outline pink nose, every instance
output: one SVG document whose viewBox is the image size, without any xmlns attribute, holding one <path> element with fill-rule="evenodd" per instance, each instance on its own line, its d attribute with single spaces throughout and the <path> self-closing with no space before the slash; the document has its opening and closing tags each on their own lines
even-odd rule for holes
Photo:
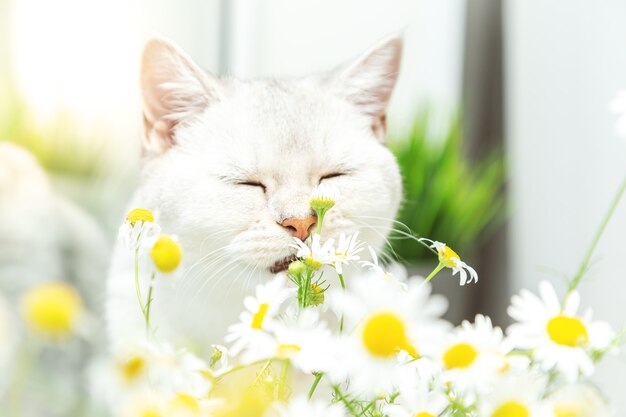
<svg viewBox="0 0 626 417">
<path fill-rule="evenodd" d="M 293 236 L 298 238 L 303 241 L 309 237 L 312 228 L 316 225 L 317 221 L 317 217 L 313 215 L 305 218 L 290 218 L 285 220 L 280 224 L 285 228 L 290 231 Z"/>
</svg>

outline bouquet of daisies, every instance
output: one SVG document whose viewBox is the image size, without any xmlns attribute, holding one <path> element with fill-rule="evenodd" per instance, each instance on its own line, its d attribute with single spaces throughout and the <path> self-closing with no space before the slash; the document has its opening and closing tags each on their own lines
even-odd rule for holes
<svg viewBox="0 0 626 417">
<path fill-rule="evenodd" d="M 338 241 L 324 238 L 323 225 L 325 214 L 334 207 L 335 196 L 332 190 L 320 185 L 312 194 L 310 204 L 318 218 L 317 231 L 306 241 L 295 239 L 296 258 L 285 273 L 280 273 L 244 300 L 239 322 L 231 325 L 223 345 L 214 345 L 211 357 L 200 358 L 186 351 L 174 351 L 151 330 L 150 314 L 152 281 L 158 271 L 171 272 L 177 268 L 182 252 L 176 240 L 161 233 L 150 212 L 139 208 L 130 213 L 124 227 L 129 247 L 135 251 L 137 289 L 139 285 L 139 251 L 150 250 L 152 262 L 148 295 L 137 291 L 139 307 L 145 317 L 147 336 L 146 343 L 112 360 L 110 405 L 117 415 L 133 417 L 251 416 L 278 417 L 462 417 L 576 417 L 609 415 L 606 399 L 589 380 L 598 362 L 619 348 L 620 338 L 606 322 L 594 320 L 592 310 L 581 311 L 577 288 L 586 266 L 571 282 L 567 293 L 561 298 L 549 282 L 540 283 L 537 294 L 526 289 L 513 297 L 508 312 L 514 323 L 505 331 L 493 325 L 489 317 L 480 315 L 455 327 L 441 318 L 447 307 L 446 298 L 432 294 L 429 281 L 446 268 L 459 277 L 460 285 L 478 282 L 478 273 L 445 243 L 423 238 L 415 239 L 432 251 L 437 265 L 427 277 L 406 277 L 401 269 L 388 270 L 378 259 L 374 250 L 359 240 L 358 233 L 351 236 L 341 235 Z M 149 244 L 138 245 L 142 232 L 153 236 Z"/>
</svg>

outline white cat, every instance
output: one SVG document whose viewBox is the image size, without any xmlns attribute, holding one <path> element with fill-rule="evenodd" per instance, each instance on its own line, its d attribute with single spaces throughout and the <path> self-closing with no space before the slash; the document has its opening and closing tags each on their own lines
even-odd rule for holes
<svg viewBox="0 0 626 417">
<path fill-rule="evenodd" d="M 237 321 L 244 294 L 286 267 L 294 251 L 290 246 L 294 235 L 305 238 L 316 222 L 308 203 L 311 190 L 322 181 L 332 185 L 339 193 L 337 204 L 325 218 L 323 235 L 329 237 L 361 230 L 360 238 L 376 248 L 381 248 L 401 200 L 401 180 L 395 158 L 385 146 L 385 112 L 398 75 L 402 45 L 401 37 L 390 37 L 381 42 L 358 59 L 331 72 L 303 78 L 279 80 L 271 79 L 251 80 L 219 79 L 203 72 L 177 47 L 162 39 L 152 40 L 145 46 L 142 68 L 142 91 L 144 102 L 145 140 L 142 178 L 131 205 L 152 210 L 164 231 L 178 237 L 184 252 L 182 270 L 177 278 L 157 280 L 151 321 L 157 324 L 157 336 L 171 341 L 201 348 L 222 341 L 227 326 Z M 108 286 L 108 329 L 115 349 L 144 337 L 144 325 L 135 292 L 131 259 L 122 247 L 115 250 Z"/>
</svg>

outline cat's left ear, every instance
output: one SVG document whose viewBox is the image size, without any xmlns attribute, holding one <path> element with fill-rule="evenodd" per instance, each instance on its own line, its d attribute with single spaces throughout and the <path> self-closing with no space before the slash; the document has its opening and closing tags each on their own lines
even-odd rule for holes
<svg viewBox="0 0 626 417">
<path fill-rule="evenodd" d="M 386 127 L 386 110 L 398 77 L 402 52 L 402 37 L 397 34 L 384 39 L 354 61 L 339 68 L 326 81 L 330 83 L 332 90 L 358 107 L 360 111 L 372 118 L 372 129 L 375 135 L 383 143 L 385 139 Z"/>
<path fill-rule="evenodd" d="M 144 47 L 141 70 L 141 89 L 143 102 L 145 133 L 145 145 L 148 150 L 158 153 L 165 151 L 176 143 L 176 128 L 179 123 L 186 121 L 203 111 L 213 102 L 219 100 L 219 83 L 217 79 L 201 70 L 184 52 L 171 42 L 162 38 L 156 38 L 149 41 Z"/>
</svg>

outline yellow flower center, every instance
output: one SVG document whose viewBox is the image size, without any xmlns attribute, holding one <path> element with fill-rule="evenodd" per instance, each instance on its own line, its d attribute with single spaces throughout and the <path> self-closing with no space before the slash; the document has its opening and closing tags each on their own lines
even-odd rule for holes
<svg viewBox="0 0 626 417">
<path fill-rule="evenodd" d="M 510 401 L 505 403 L 504 403 L 494 411 L 491 417 L 529 417 L 530 413 L 527 407 L 521 403 L 514 401 Z"/>
<path fill-rule="evenodd" d="M 129 382 L 131 382 L 135 380 L 142 374 L 145 369 L 146 364 L 144 359 L 139 356 L 132 356 L 120 366 L 120 370 L 124 379 Z"/>
<path fill-rule="evenodd" d="M 415 416 L 413 417 L 437 417 L 432 414 L 427 412 L 422 412 L 415 414 Z"/>
<path fill-rule="evenodd" d="M 302 350 L 301 347 L 295 344 L 282 344 L 278 346 L 277 351 L 277 355 L 279 358 L 288 359 L 294 354 Z"/>
<path fill-rule="evenodd" d="M 412 356 L 417 357 L 417 353 L 414 347 L 410 344 L 406 335 L 405 326 L 402 320 L 392 313 L 380 313 L 368 319 L 363 328 L 362 339 L 365 347 L 372 355 L 382 357 L 389 357 L 394 355 L 401 350 L 405 350 Z"/>
<path fill-rule="evenodd" d="M 162 272 L 167 273 L 174 271 L 180 264 L 182 257 L 182 251 L 180 245 L 173 239 L 169 236 L 163 235 L 158 238 L 151 251 L 151 256 L 157 269 Z"/>
<path fill-rule="evenodd" d="M 551 319 L 548 323 L 546 329 L 551 340 L 560 345 L 575 347 L 588 342 L 588 338 L 587 331 L 584 325 L 578 318 L 559 315 Z"/>
<path fill-rule="evenodd" d="M 452 268 L 456 267 L 457 261 L 455 260 L 460 260 L 460 256 L 448 246 L 444 246 L 443 248 L 438 251 L 439 256 L 439 260 L 445 267 Z"/>
<path fill-rule="evenodd" d="M 53 282 L 37 286 L 29 290 L 25 295 L 23 301 L 23 311 L 26 322 L 35 330 L 48 336 L 57 337 L 67 335 L 73 330 L 78 319 L 83 310 L 83 303 L 78 293 L 70 286 L 64 283 L 58 282 Z"/>
<path fill-rule="evenodd" d="M 320 286 L 318 284 L 312 283 L 310 287 L 310 290 L 307 295 L 308 301 L 310 306 L 316 306 L 320 305 L 324 303 L 325 299 L 324 289 Z"/>
<path fill-rule="evenodd" d="M 129 212 L 126 218 L 131 224 L 131 225 L 135 225 L 136 222 L 154 222 L 154 218 L 153 213 L 149 210 L 141 208 L 136 208 Z"/>
<path fill-rule="evenodd" d="M 478 354 L 477 350 L 469 344 L 465 343 L 459 343 L 449 348 L 443 355 L 443 362 L 448 369 L 459 368 L 467 368 L 474 362 Z"/>
<path fill-rule="evenodd" d="M 308 256 L 308 257 L 304 259 L 304 263 L 312 269 L 314 270 L 318 270 L 322 265 L 322 263 L 318 260 L 317 260 L 312 256 Z"/>
<path fill-rule="evenodd" d="M 200 410 L 200 406 L 198 400 L 192 396 L 188 394 L 184 393 L 179 393 L 169 402 L 169 407 L 172 414 L 176 414 L 176 412 L 186 412 L 184 411 L 199 412 Z"/>
<path fill-rule="evenodd" d="M 296 276 L 300 276 L 304 271 L 305 269 L 305 265 L 302 261 L 298 260 L 294 260 L 296 261 L 291 262 L 288 268 L 288 272 Z"/>
<path fill-rule="evenodd" d="M 259 306 L 259 310 L 254 315 L 252 320 L 251 327 L 258 330 L 262 329 L 264 319 L 268 310 L 269 306 L 267 303 L 264 303 Z"/>
<path fill-rule="evenodd" d="M 162 417 L 162 414 L 157 411 L 156 409 L 151 407 L 151 408 L 145 410 L 141 413 L 141 417 Z"/>
<path fill-rule="evenodd" d="M 555 417 L 579 417 L 582 413 L 582 408 L 580 403 L 571 401 L 560 401 L 554 404 L 553 410 Z"/>
</svg>

